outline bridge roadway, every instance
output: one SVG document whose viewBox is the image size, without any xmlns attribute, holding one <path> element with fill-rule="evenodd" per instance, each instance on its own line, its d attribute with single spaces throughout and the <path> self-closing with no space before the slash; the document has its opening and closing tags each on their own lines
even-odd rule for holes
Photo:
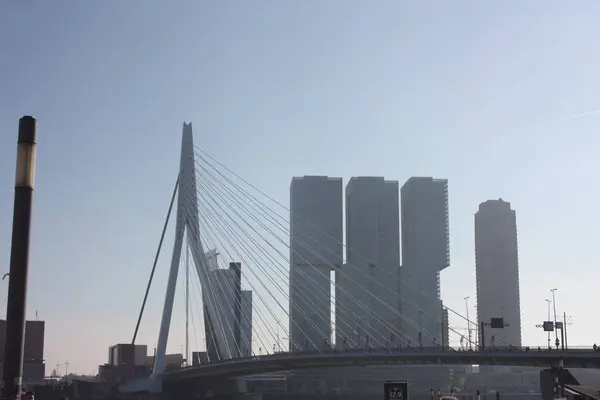
<svg viewBox="0 0 600 400">
<path fill-rule="evenodd" d="M 177 381 L 193 379 L 213 379 L 239 377 L 264 373 L 302 369 L 378 365 L 386 364 L 405 365 L 484 365 L 550 367 L 558 367 L 561 356 L 565 368 L 600 368 L 600 353 L 592 349 L 560 350 L 543 350 L 523 348 L 496 348 L 483 351 L 459 351 L 437 347 L 425 347 L 421 349 L 409 349 L 344 351 L 340 350 L 322 353 L 318 352 L 283 353 L 271 355 L 257 356 L 219 361 L 165 372 L 162 377 L 163 381 Z"/>
</svg>

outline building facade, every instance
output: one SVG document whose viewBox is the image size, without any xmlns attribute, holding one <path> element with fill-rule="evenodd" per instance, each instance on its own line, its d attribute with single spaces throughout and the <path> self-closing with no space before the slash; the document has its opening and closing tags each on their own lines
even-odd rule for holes
<svg viewBox="0 0 600 400">
<path fill-rule="evenodd" d="M 212 268 L 208 274 L 209 281 L 208 286 L 209 290 L 203 292 L 205 326 L 207 351 L 207 357 L 212 360 L 235 358 L 250 355 L 252 351 L 252 290 L 241 290 L 241 262 L 231 262 L 228 269 Z M 215 312 L 210 314 L 218 317 L 214 320 L 208 317 L 207 307 L 211 307 Z"/>
<path fill-rule="evenodd" d="M 398 181 L 387 181 L 382 177 L 352 177 L 346 187 L 346 264 L 336 270 L 336 347 L 378 347 L 399 344 L 400 337 L 399 324 L 399 277 L 400 255 Z"/>
<path fill-rule="evenodd" d="M 45 339 L 45 321 L 26 321 L 25 332 L 23 376 L 23 381 L 26 382 L 43 380 L 45 374 L 44 345 Z M 6 321 L 0 319 L 0 373 L 1 371 L 1 366 L 4 360 L 4 356 Z"/>
<path fill-rule="evenodd" d="M 250 290 L 241 290 L 241 317 L 240 321 L 241 339 L 241 352 L 243 357 L 248 357 L 252 355 L 253 335 L 253 292 Z"/>
<path fill-rule="evenodd" d="M 443 307 L 443 304 L 442 307 L 442 336 L 443 334 L 442 340 L 442 344 L 445 348 L 449 348 L 450 344 L 449 336 L 450 334 L 450 330 L 449 313 L 447 308 Z"/>
<path fill-rule="evenodd" d="M 510 345 L 521 346 L 521 325 L 518 256 L 516 215 L 509 202 L 498 199 L 481 203 L 475 217 L 476 277 L 478 323 L 490 324 L 491 318 L 504 318 L 505 328 L 495 329 L 490 326 L 484 326 L 484 343 L 488 345 L 505 346 Z"/>
<path fill-rule="evenodd" d="M 289 334 L 289 350 L 296 351 L 325 348 L 331 346 L 331 270 L 342 264 L 343 234 L 342 179 L 322 176 L 293 177 L 290 188 L 290 278 L 289 309 L 290 319 Z"/>
<path fill-rule="evenodd" d="M 439 344 L 442 339 L 443 314 L 440 293 L 440 272 L 449 266 L 448 182 L 444 179 L 436 179 L 429 177 L 412 177 L 401 187 L 402 252 L 401 287 L 403 322 L 403 332 L 407 333 L 413 344 L 431 345 L 435 342 Z"/>
</svg>

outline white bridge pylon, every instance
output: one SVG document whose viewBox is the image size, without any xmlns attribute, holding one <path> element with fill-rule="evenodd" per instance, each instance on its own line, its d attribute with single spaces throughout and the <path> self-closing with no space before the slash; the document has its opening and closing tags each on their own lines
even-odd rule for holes
<svg viewBox="0 0 600 400">
<path fill-rule="evenodd" d="M 165 369 L 165 357 L 180 263 L 184 237 L 186 237 L 191 256 L 191 260 L 194 266 L 201 285 L 207 341 L 220 359 L 233 358 L 240 354 L 235 350 L 240 346 L 234 342 L 234 336 L 228 322 L 224 321 L 222 300 L 217 292 L 221 282 L 214 282 L 221 279 L 220 275 L 212 273 L 216 267 L 216 251 L 205 253 L 200 234 L 200 221 L 198 209 L 198 197 L 197 193 L 192 125 L 184 123 L 181 150 L 180 168 L 177 189 L 176 230 L 170 269 L 153 370 L 153 376 L 162 374 Z"/>
</svg>

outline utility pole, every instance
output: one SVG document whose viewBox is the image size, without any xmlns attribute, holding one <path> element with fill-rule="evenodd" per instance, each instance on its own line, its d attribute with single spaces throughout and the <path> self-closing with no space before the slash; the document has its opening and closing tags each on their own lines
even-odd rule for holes
<svg viewBox="0 0 600 400">
<path fill-rule="evenodd" d="M 558 334 L 556 328 L 557 316 L 556 311 L 555 292 L 559 289 L 555 288 L 553 289 L 551 289 L 552 294 L 552 298 L 554 313 L 554 324 L 555 340 L 557 348 L 558 350 L 559 343 Z"/>
<path fill-rule="evenodd" d="M 472 338 L 470 322 L 469 315 L 469 311 L 468 300 L 470 297 L 468 296 L 464 298 L 466 307 L 467 328 L 468 334 L 468 339 L 469 349 L 472 350 Z"/>
<path fill-rule="evenodd" d="M 567 316 L 565 311 L 565 313 L 563 313 L 563 318 L 562 325 L 563 323 L 563 328 L 562 332 L 564 336 L 563 341 L 564 349 L 568 349 L 567 327 L 567 325 L 572 325 L 572 318 L 571 316 Z"/>
<path fill-rule="evenodd" d="M 69 364 L 70 364 L 68 360 L 66 361 L 65 362 L 65 377 L 69 376 L 68 375 L 68 368 Z"/>
<path fill-rule="evenodd" d="M 6 319 L 3 376 L 3 388 L 0 398 L 5 399 L 12 399 L 21 394 L 26 316 L 26 308 L 29 256 L 30 232 L 35 172 L 37 122 L 35 118 L 30 116 L 24 116 L 19 121 L 13 219 L 12 237 Z"/>
<path fill-rule="evenodd" d="M 547 314 L 548 312 L 547 320 L 550 321 L 551 321 L 551 303 L 552 301 L 548 299 L 544 299 L 547 303 Z M 549 330 L 547 333 L 548 348 L 551 348 L 551 333 Z"/>
<path fill-rule="evenodd" d="M 567 321 L 567 317 L 565 312 L 563 320 L 564 318 L 563 324 L 564 328 L 564 336 L 565 348 L 568 349 L 568 345 L 567 332 L 566 326 L 568 325 Z"/>
</svg>

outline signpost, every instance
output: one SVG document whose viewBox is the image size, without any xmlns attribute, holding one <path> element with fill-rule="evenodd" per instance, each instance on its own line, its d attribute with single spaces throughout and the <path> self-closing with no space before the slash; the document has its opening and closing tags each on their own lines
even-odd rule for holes
<svg viewBox="0 0 600 400">
<path fill-rule="evenodd" d="M 408 385 L 407 381 L 385 381 L 383 385 L 384 389 L 384 400 L 408 400 Z"/>
<path fill-rule="evenodd" d="M 485 338 L 484 334 L 486 326 L 495 329 L 502 329 L 511 325 L 504 322 L 504 318 L 492 317 L 489 323 L 482 321 L 480 323 L 480 349 L 483 350 L 485 349 Z M 495 337 L 492 337 L 492 341 L 493 339 Z"/>
<path fill-rule="evenodd" d="M 566 312 L 563 317 L 563 321 L 556 321 L 556 322 L 548 320 L 542 322 L 544 323 L 535 325 L 537 329 L 538 328 L 542 328 L 544 331 L 549 333 L 557 330 L 561 330 L 561 338 L 556 337 L 555 344 L 557 349 L 562 345 L 562 350 L 568 349 L 567 342 L 567 337 L 566 326 L 573 324 L 567 320 Z M 548 345 L 550 348 L 550 341 Z"/>
</svg>

